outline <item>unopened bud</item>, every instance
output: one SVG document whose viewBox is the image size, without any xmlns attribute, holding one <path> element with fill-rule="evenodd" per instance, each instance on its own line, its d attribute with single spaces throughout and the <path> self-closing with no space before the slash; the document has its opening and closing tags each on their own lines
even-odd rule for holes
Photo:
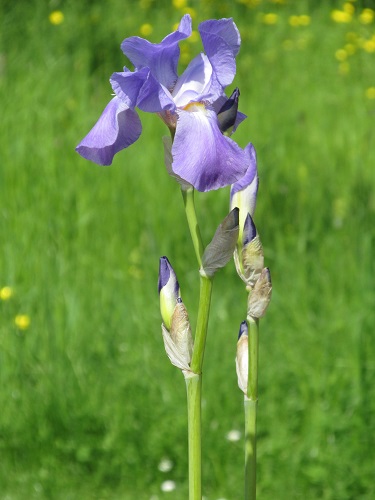
<svg viewBox="0 0 375 500">
<path fill-rule="evenodd" d="M 254 223 L 249 213 L 245 221 L 243 233 L 242 253 L 241 251 L 243 274 L 246 280 L 247 285 L 252 288 L 260 276 L 264 266 L 264 254 L 262 245 Z"/>
<path fill-rule="evenodd" d="M 190 324 L 187 311 L 181 299 L 179 298 L 176 305 L 172 318 L 170 331 L 169 332 L 163 323 L 162 326 L 162 331 L 165 349 L 168 356 L 172 364 L 185 372 L 190 370 L 190 365 L 193 347 L 193 341 Z"/>
<path fill-rule="evenodd" d="M 180 293 L 179 284 L 175 273 L 167 257 L 160 257 L 158 288 L 159 292 L 161 316 L 166 327 L 169 330 L 171 326 L 172 318 L 178 298 L 180 297 Z"/>
<path fill-rule="evenodd" d="M 238 104 L 240 93 L 239 89 L 237 87 L 233 92 L 229 98 L 220 109 L 217 115 L 221 132 L 226 135 L 230 135 L 236 122 L 238 109 Z"/>
<path fill-rule="evenodd" d="M 248 305 L 248 315 L 254 318 L 260 318 L 264 316 L 271 299 L 272 289 L 271 277 L 270 272 L 268 268 L 264 268 L 252 291 L 249 296 Z"/>
<path fill-rule="evenodd" d="M 247 322 L 243 321 L 240 326 L 240 327 L 237 345 L 236 364 L 236 369 L 238 380 L 238 386 L 247 396 L 248 376 L 249 365 L 248 342 L 248 329 Z"/>
</svg>

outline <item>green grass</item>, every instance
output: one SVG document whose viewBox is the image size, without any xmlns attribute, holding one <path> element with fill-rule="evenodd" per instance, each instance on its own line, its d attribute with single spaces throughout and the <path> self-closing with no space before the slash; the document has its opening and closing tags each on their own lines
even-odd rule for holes
<svg viewBox="0 0 375 500">
<path fill-rule="evenodd" d="M 177 184 L 164 172 L 161 137 L 167 131 L 157 117 L 142 115 L 143 135 L 137 143 L 117 156 L 111 168 L 100 168 L 81 159 L 73 149 L 97 119 L 112 93 L 107 78 L 125 64 L 118 44 L 147 21 L 154 25 L 151 41 L 160 41 L 182 15 L 168 2 L 122 2 L 115 0 L 104 2 L 13 2 L 1 2 L 0 93 L 2 108 L 0 127 L 0 287 L 11 286 L 15 295 L 0 302 L 0 500 L 47 499 L 138 499 L 187 498 L 186 392 L 181 374 L 169 364 L 162 345 L 157 288 L 158 257 L 167 254 L 175 267 L 193 324 L 196 319 L 198 275 Z M 360 48 L 349 58 L 350 72 L 342 74 L 334 52 L 346 45 L 348 31 L 369 40 L 374 34 L 374 26 L 358 23 L 359 4 L 351 24 L 334 24 L 329 11 L 341 3 L 291 2 L 279 6 L 265 1 L 253 10 L 238 2 L 190 2 L 197 11 L 196 23 L 209 17 L 234 16 L 243 37 L 235 83 L 241 90 L 241 110 L 249 116 L 234 137 L 243 148 L 250 140 L 256 146 L 261 180 L 256 217 L 275 288 L 267 317 L 261 321 L 259 435 L 259 498 L 265 500 L 323 499 L 327 500 L 374 499 L 373 465 L 375 460 L 375 284 L 375 134 L 374 130 L 375 100 L 366 98 L 366 89 L 375 86 L 374 54 Z M 246 295 L 231 263 L 215 280 L 204 376 L 203 436 L 204 494 L 208 500 L 242 498 L 243 443 L 226 441 L 227 432 L 243 428 L 242 397 L 237 385 L 234 363 L 238 327 L 245 314 Z M 228 189 L 197 196 L 198 213 L 206 243 L 228 210 Z M 287 22 L 291 14 L 311 14 L 310 26 L 292 28 Z M 29 314 L 31 326 L 22 332 L 13 323 L 17 314 Z M 61 9 L 66 17 L 59 27 L 47 21 L 52 9 Z M 175 480 L 178 488 L 170 494 L 160 492 L 160 484 L 167 479 Z M 157 470 L 163 456 L 173 460 L 173 470 L 166 474 Z M 265 26 L 261 13 L 278 12 L 277 24 Z M 200 51 L 198 43 L 190 51 Z"/>
</svg>

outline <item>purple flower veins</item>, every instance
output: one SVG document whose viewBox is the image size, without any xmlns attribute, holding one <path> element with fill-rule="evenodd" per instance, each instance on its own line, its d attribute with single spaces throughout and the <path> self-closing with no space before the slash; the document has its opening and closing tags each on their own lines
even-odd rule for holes
<svg viewBox="0 0 375 500">
<path fill-rule="evenodd" d="M 106 107 L 94 127 L 75 149 L 83 157 L 101 165 L 110 165 L 116 153 L 134 143 L 141 134 L 142 126 L 135 108 L 159 115 L 169 128 L 173 137 L 172 152 L 172 172 L 201 192 L 217 189 L 234 183 L 243 177 L 249 166 L 248 154 L 231 139 L 222 133 L 217 115 L 228 100 L 224 90 L 233 81 L 236 70 L 235 58 L 240 48 L 240 35 L 232 19 L 209 20 L 201 23 L 199 29 L 205 53 L 201 53 L 192 60 L 182 75 L 178 76 L 177 68 L 180 51 L 178 43 L 191 35 L 192 25 L 190 15 L 184 15 L 176 31 L 168 35 L 157 45 L 139 37 L 126 38 L 121 45 L 122 50 L 134 66 L 134 72 L 128 69 L 112 74 L 110 81 L 115 95 Z M 236 128 L 246 116 L 238 112 L 234 126 Z"/>
</svg>

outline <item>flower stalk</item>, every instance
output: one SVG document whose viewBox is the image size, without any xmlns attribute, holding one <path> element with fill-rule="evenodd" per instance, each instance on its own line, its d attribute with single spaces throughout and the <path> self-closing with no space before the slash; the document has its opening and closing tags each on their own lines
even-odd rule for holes
<svg viewBox="0 0 375 500">
<path fill-rule="evenodd" d="M 256 427 L 257 416 L 258 394 L 258 364 L 259 342 L 259 320 L 249 316 L 247 317 L 248 335 L 248 357 L 249 361 L 248 374 L 247 395 L 244 396 L 245 424 L 245 494 L 244 496 L 245 500 L 256 500 L 256 447 L 257 442 Z"/>
</svg>

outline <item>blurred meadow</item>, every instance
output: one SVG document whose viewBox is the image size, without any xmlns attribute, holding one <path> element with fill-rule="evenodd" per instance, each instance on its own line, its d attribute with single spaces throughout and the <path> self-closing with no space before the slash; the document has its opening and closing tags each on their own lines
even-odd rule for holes
<svg viewBox="0 0 375 500">
<path fill-rule="evenodd" d="M 256 220 L 273 278 L 274 292 L 268 315 L 261 321 L 258 490 L 260 500 L 371 500 L 375 495 L 375 1 L 332 2 L 299 0 L 192 0 L 22 1 L 0 0 L 0 93 L 1 99 L 0 150 L 0 499 L 107 500 L 187 499 L 187 454 L 185 389 L 182 374 L 169 363 L 162 344 L 157 286 L 158 258 L 166 254 L 174 266 L 194 326 L 199 277 L 177 184 L 165 172 L 161 139 L 168 131 L 156 116 L 142 114 L 143 134 L 133 146 L 117 155 L 111 168 L 99 167 L 79 157 L 73 149 L 94 124 L 111 96 L 110 75 L 127 64 L 119 45 L 126 36 L 139 35 L 159 43 L 187 11 L 192 15 L 194 29 L 206 18 L 233 17 L 243 37 L 236 78 L 228 93 L 237 85 L 241 90 L 240 109 L 249 116 L 233 137 L 243 148 L 250 141 L 256 146 L 260 179 Z M 206 500 L 238 500 L 243 494 L 243 443 L 238 438 L 243 426 L 243 395 L 237 387 L 234 361 L 238 328 L 246 313 L 246 295 L 232 263 L 216 277 L 204 372 L 203 433 L 204 494 Z M 229 190 L 197 195 L 198 214 L 206 243 L 228 210 Z M 201 49 L 199 35 L 181 43 L 182 67 Z"/>
</svg>

